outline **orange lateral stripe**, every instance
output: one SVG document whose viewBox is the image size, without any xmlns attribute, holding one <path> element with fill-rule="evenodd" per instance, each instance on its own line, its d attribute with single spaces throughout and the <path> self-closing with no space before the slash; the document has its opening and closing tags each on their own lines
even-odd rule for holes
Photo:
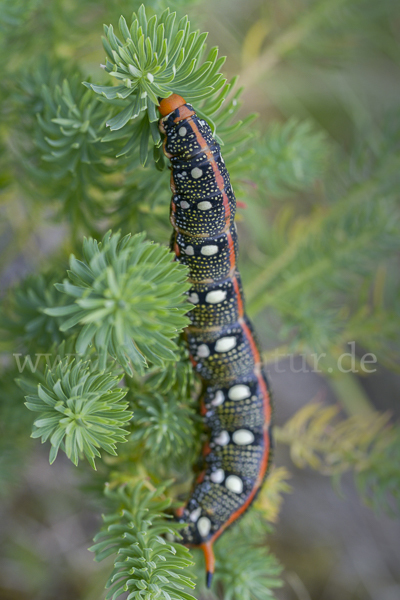
<svg viewBox="0 0 400 600">
<path fill-rule="evenodd" d="M 166 137 L 163 141 L 163 151 L 166 157 L 170 159 L 171 159 L 172 155 L 166 150 L 167 139 Z M 165 134 L 165 129 L 164 132 Z"/>
<path fill-rule="evenodd" d="M 265 425 L 268 427 L 271 421 L 271 400 L 269 392 L 266 386 L 265 381 L 258 367 L 256 367 L 257 377 L 258 381 L 263 392 L 264 415 L 265 419 Z"/>
<path fill-rule="evenodd" d="M 171 171 L 170 182 L 170 188 L 173 194 L 176 194 L 176 188 L 173 176 L 173 174 Z"/>
<path fill-rule="evenodd" d="M 203 445 L 202 452 L 202 456 L 205 457 L 209 455 L 211 451 L 211 448 L 209 444 L 209 443 L 208 439 Z"/>
<path fill-rule="evenodd" d="M 200 412 L 201 416 L 205 416 L 206 412 L 207 414 L 207 409 L 204 402 L 204 400 L 203 396 L 200 400 Z"/>
<path fill-rule="evenodd" d="M 223 177 L 213 156 L 210 150 L 207 145 L 206 141 L 200 133 L 196 125 L 192 119 L 190 119 L 192 129 L 200 146 L 204 151 L 213 169 L 217 184 L 219 189 L 222 193 L 223 199 L 223 204 L 225 212 L 225 220 L 229 221 L 231 216 L 231 212 L 229 204 L 229 200 L 225 191 L 225 186 Z"/>
<path fill-rule="evenodd" d="M 226 233 L 227 238 L 229 247 L 229 251 L 230 271 L 234 268 L 236 264 L 235 259 L 234 245 L 233 241 L 232 236 L 229 230 Z"/>
<path fill-rule="evenodd" d="M 205 478 L 206 471 L 204 470 L 198 475 L 195 481 L 196 485 L 202 483 L 204 480 L 204 476 Z"/>
<path fill-rule="evenodd" d="M 171 199 L 170 212 L 170 221 L 174 229 L 176 230 L 175 223 L 176 205 L 174 201 L 172 200 Z"/>
<path fill-rule="evenodd" d="M 260 371 L 261 357 L 253 336 L 250 330 L 245 321 L 241 318 L 240 323 L 243 331 L 250 345 L 254 360 L 256 364 L 255 370 L 260 387 L 262 389 L 264 400 L 264 408 L 265 422 L 269 425 L 271 418 L 271 407 L 270 396 L 263 378 Z"/>
<path fill-rule="evenodd" d="M 244 331 L 245 335 L 249 342 L 254 360 L 256 364 L 256 365 L 260 363 L 260 354 L 252 334 L 249 328 L 243 318 L 240 322 L 243 331 Z"/>
<path fill-rule="evenodd" d="M 241 296 L 238 282 L 236 276 L 232 277 L 232 281 L 234 288 L 237 300 L 238 308 L 238 312 L 239 318 L 242 318 L 244 314 L 244 310 L 243 301 Z"/>
</svg>

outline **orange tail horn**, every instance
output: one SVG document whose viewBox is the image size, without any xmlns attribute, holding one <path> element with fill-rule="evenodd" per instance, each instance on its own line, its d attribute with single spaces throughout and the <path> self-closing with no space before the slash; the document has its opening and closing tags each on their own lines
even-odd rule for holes
<svg viewBox="0 0 400 600">
<path fill-rule="evenodd" d="M 215 570 L 215 559 L 212 542 L 209 541 L 201 545 L 205 557 L 206 567 L 206 583 L 207 589 L 211 587 L 212 578 Z"/>
</svg>

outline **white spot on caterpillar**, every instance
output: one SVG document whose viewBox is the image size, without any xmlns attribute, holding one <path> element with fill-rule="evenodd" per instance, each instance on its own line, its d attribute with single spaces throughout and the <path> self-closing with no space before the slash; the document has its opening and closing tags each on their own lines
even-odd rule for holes
<svg viewBox="0 0 400 600">
<path fill-rule="evenodd" d="M 223 430 L 218 437 L 215 438 L 214 441 L 217 445 L 224 446 L 228 444 L 230 439 L 229 434 L 226 430 Z"/>
<path fill-rule="evenodd" d="M 193 292 L 192 294 L 188 296 L 188 299 L 191 303 L 196 304 L 199 302 L 199 297 L 197 293 Z"/>
<path fill-rule="evenodd" d="M 197 167 L 196 167 L 191 170 L 191 174 L 194 179 L 197 179 L 201 177 L 203 173 L 201 169 Z"/>
<path fill-rule="evenodd" d="M 181 201 L 180 204 L 181 208 L 186 209 L 190 207 L 190 204 L 189 203 L 185 201 Z"/>
<path fill-rule="evenodd" d="M 208 303 L 212 304 L 216 304 L 221 302 L 225 300 L 227 293 L 226 291 L 220 290 L 213 290 L 215 291 L 208 292 L 205 299 Z"/>
<path fill-rule="evenodd" d="M 217 469 L 216 471 L 212 472 L 210 476 L 210 480 L 214 483 L 218 483 L 216 484 L 222 483 L 225 477 L 225 473 L 223 469 Z"/>
<path fill-rule="evenodd" d="M 237 494 L 241 494 L 243 490 L 243 483 L 242 481 L 238 476 L 234 475 L 229 475 L 225 481 L 225 485 L 228 489 Z"/>
<path fill-rule="evenodd" d="M 241 384 L 239 384 L 230 388 L 228 392 L 228 396 L 231 400 L 236 401 L 242 400 L 246 398 L 250 397 L 251 393 L 249 386 Z"/>
<path fill-rule="evenodd" d="M 183 249 L 186 254 L 190 256 L 193 256 L 194 254 L 194 250 L 193 246 L 189 245 L 187 247 Z"/>
<path fill-rule="evenodd" d="M 197 208 L 204 211 L 204 210 L 208 210 L 212 208 L 212 206 L 211 202 L 207 201 L 203 201 L 197 204 Z"/>
<path fill-rule="evenodd" d="M 211 529 L 211 522 L 207 517 L 203 516 L 198 520 L 197 525 L 198 530 L 201 536 L 201 537 L 206 538 L 209 533 Z"/>
<path fill-rule="evenodd" d="M 206 245 L 201 248 L 201 254 L 203 254 L 205 256 L 211 256 L 217 253 L 218 253 L 219 250 L 217 245 Z"/>
<path fill-rule="evenodd" d="M 192 511 L 189 516 L 189 517 L 192 522 L 196 522 L 199 518 L 201 514 L 201 507 L 198 507 Z"/>
<path fill-rule="evenodd" d="M 216 341 L 215 347 L 215 351 L 218 352 L 227 352 L 235 347 L 237 342 L 235 337 L 224 337 Z"/>
<path fill-rule="evenodd" d="M 197 352 L 197 356 L 203 358 L 209 357 L 210 351 L 207 345 L 206 344 L 202 344 L 198 347 Z"/>
<path fill-rule="evenodd" d="M 213 401 L 212 399 L 211 404 L 214 406 L 218 406 L 222 404 L 224 402 L 225 398 L 225 397 L 222 391 L 220 390 L 218 390 L 215 395 Z"/>
<path fill-rule="evenodd" d="M 247 445 L 251 444 L 254 440 L 254 435 L 251 431 L 244 429 L 240 429 L 236 431 L 235 431 L 232 436 L 232 440 L 238 445 Z"/>
<path fill-rule="evenodd" d="M 183 137 L 184 136 L 188 133 L 187 132 L 186 128 L 182 126 L 178 131 L 179 135 Z"/>
</svg>

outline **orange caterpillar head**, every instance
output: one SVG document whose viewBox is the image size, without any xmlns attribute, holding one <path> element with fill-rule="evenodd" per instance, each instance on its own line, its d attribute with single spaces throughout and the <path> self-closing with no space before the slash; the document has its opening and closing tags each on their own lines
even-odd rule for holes
<svg viewBox="0 0 400 600">
<path fill-rule="evenodd" d="M 182 97 L 177 94 L 171 94 L 168 98 L 162 99 L 158 108 L 159 111 L 162 117 L 165 117 L 178 108 L 186 104 L 186 101 Z"/>
</svg>

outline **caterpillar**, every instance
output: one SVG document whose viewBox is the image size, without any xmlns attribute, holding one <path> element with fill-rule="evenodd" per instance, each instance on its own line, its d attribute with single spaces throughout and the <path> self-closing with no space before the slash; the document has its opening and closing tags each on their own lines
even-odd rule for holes
<svg viewBox="0 0 400 600">
<path fill-rule="evenodd" d="M 239 518 L 252 503 L 266 476 L 271 457 L 271 401 L 266 377 L 263 371 L 259 348 L 250 322 L 246 314 L 240 275 L 236 267 L 238 248 L 235 218 L 236 200 L 220 149 L 208 125 L 180 95 L 174 94 L 160 102 L 160 130 L 164 135 L 163 150 L 171 165 L 171 191 L 170 220 L 173 227 L 171 246 L 180 262 L 188 266 L 191 286 L 187 296 L 194 306 L 189 313 L 191 324 L 184 330 L 191 361 L 202 382 L 200 410 L 210 437 L 203 449 L 205 469 L 196 480 L 188 502 L 179 515 L 179 521 L 188 525 L 182 529 L 183 543 L 203 549 L 206 563 L 206 584 L 210 587 L 215 567 L 213 544 L 226 528 Z"/>
</svg>

